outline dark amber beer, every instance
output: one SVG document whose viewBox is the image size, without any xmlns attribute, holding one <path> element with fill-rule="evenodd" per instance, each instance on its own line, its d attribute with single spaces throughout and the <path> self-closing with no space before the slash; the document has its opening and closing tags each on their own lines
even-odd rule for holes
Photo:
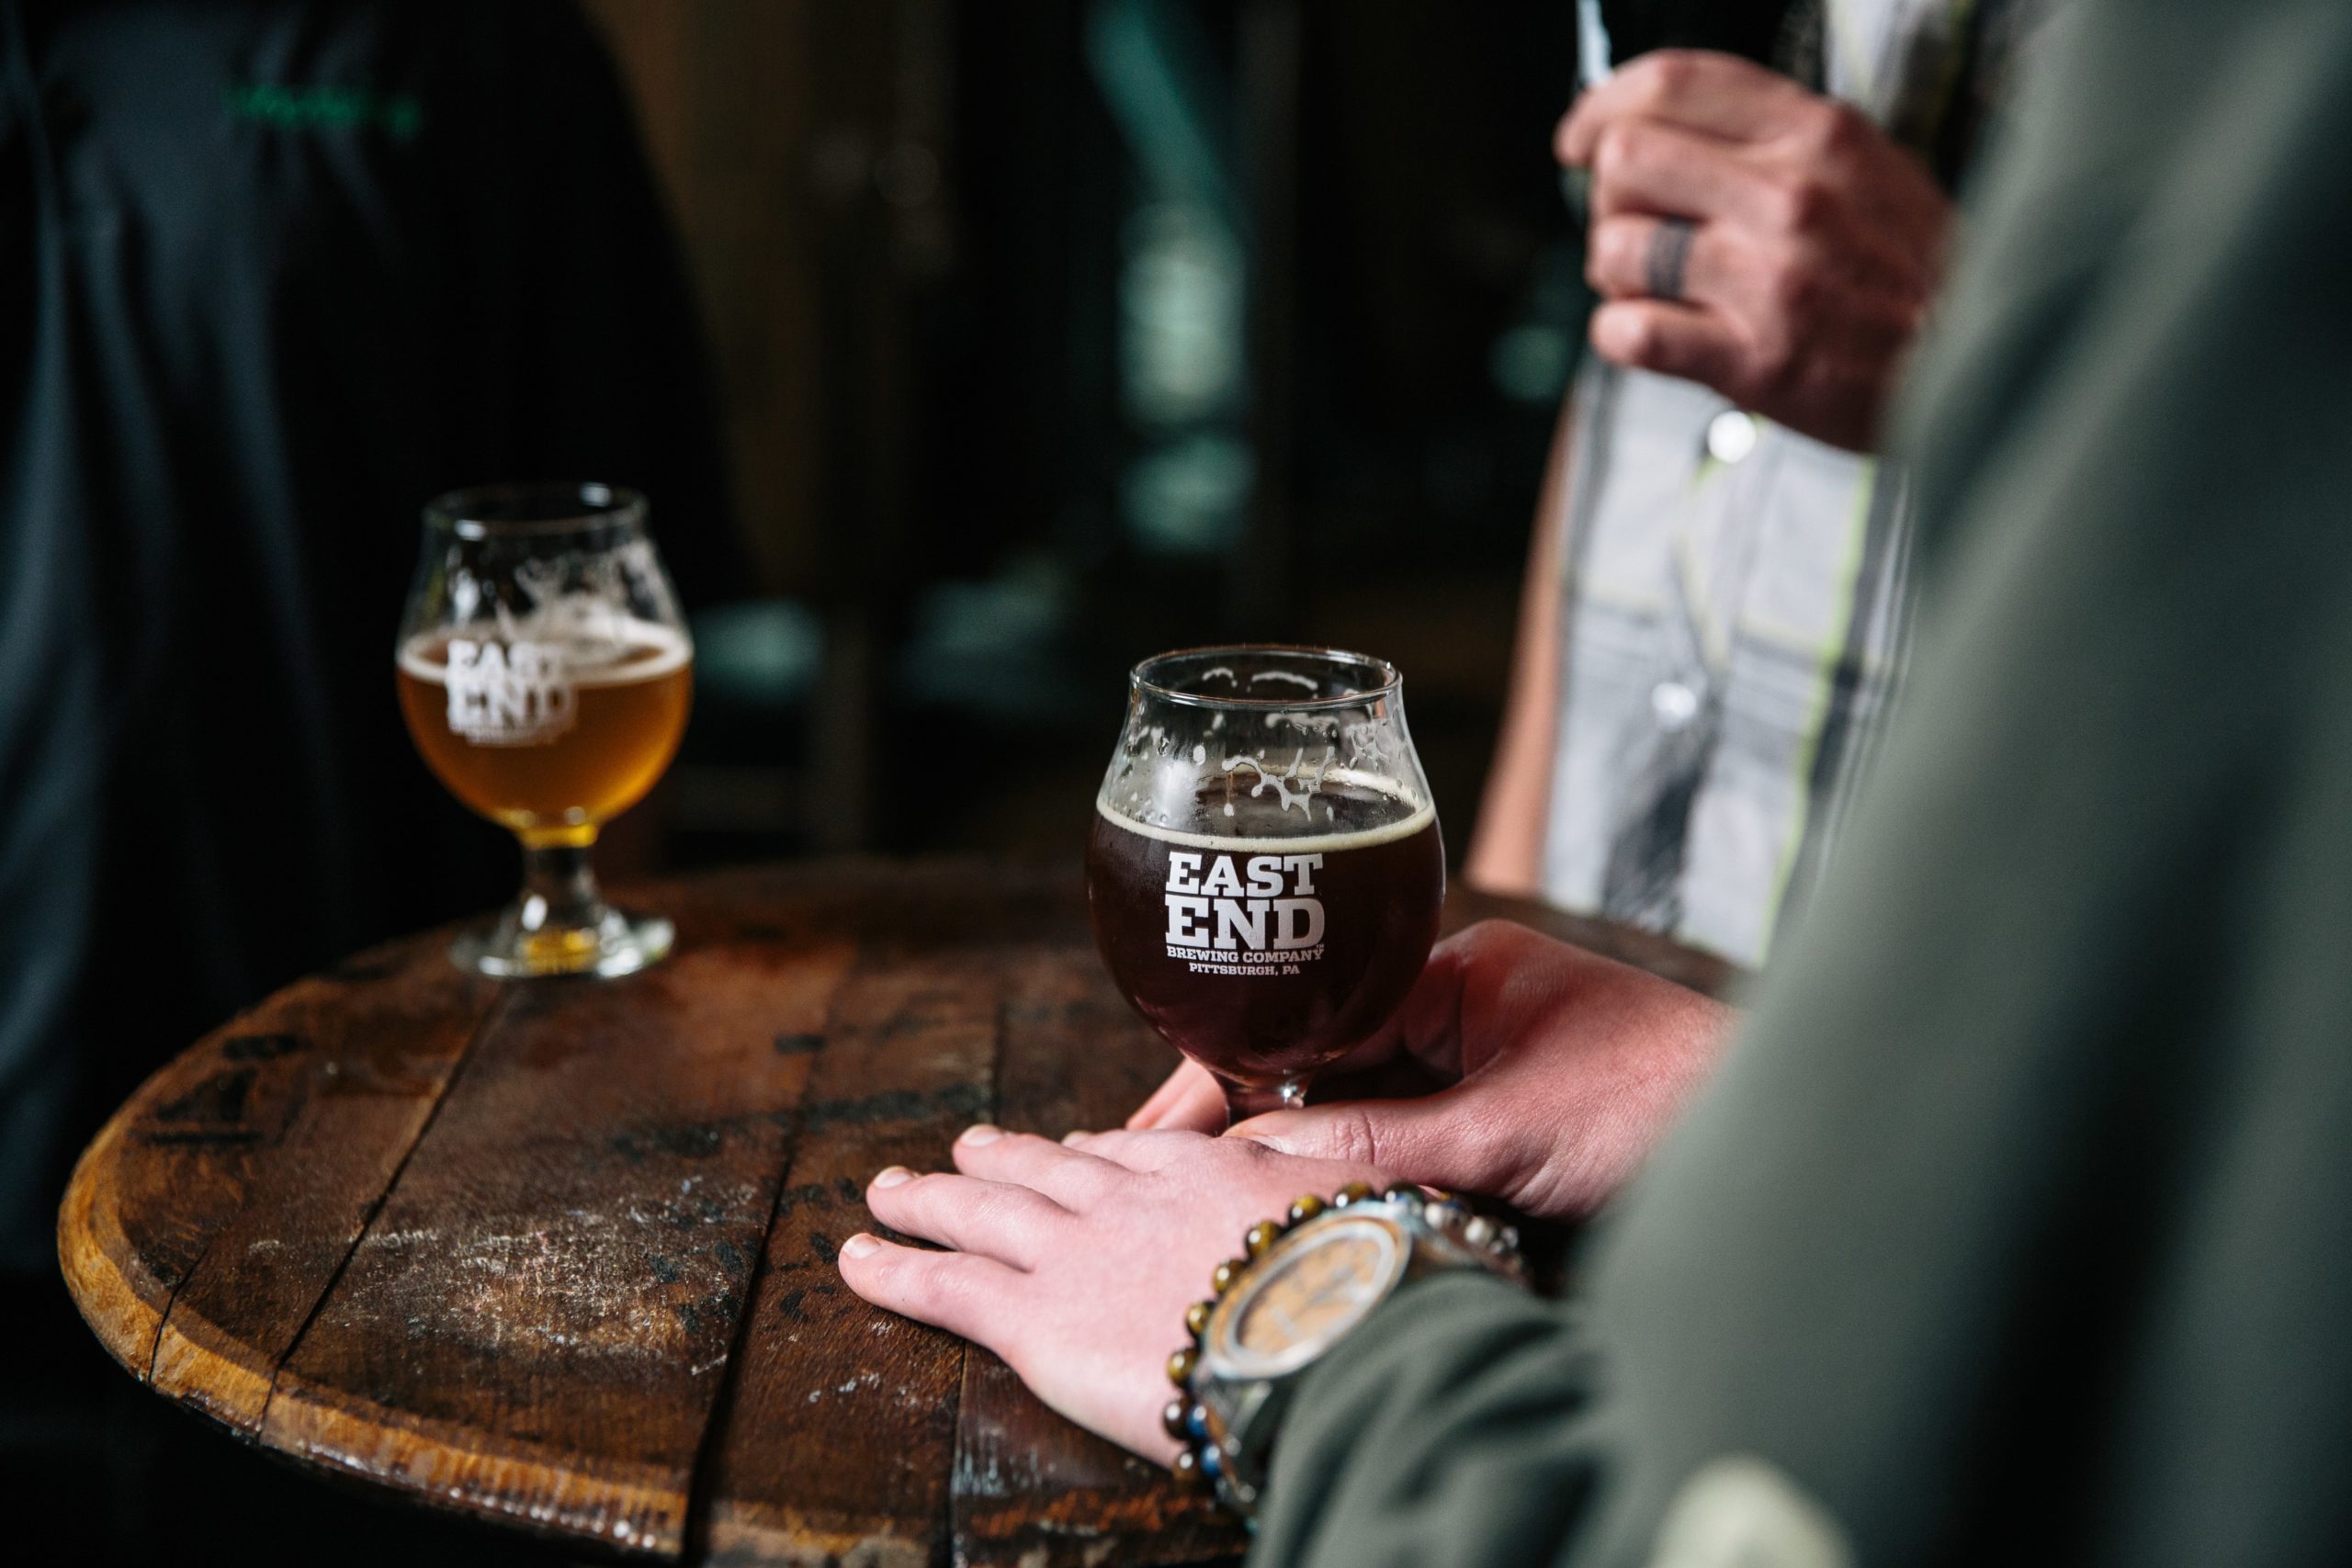
<svg viewBox="0 0 2352 1568">
<path fill-rule="evenodd" d="M 1112 975 L 1139 1011 L 1176 1047 L 1231 1083 L 1255 1088 L 1302 1078 L 1364 1040 L 1387 1019 L 1417 978 L 1436 933 L 1444 890 L 1443 852 L 1434 810 L 1389 782 L 1333 770 L 1314 795 L 1315 831 L 1301 833 L 1298 800 L 1213 784 L 1184 819 L 1213 822 L 1225 830 L 1211 835 L 1143 824 L 1107 795 L 1099 798 L 1088 852 L 1089 909 L 1097 945 Z"/>
<path fill-rule="evenodd" d="M 537 641 L 432 633 L 413 638 L 400 649 L 397 676 L 402 711 L 415 742 L 433 773 L 463 804 L 518 833 L 526 843 L 588 841 L 598 826 L 637 803 L 663 774 L 683 735 L 691 697 L 690 649 L 679 631 L 649 622 L 627 619 L 599 640 Z"/>
</svg>

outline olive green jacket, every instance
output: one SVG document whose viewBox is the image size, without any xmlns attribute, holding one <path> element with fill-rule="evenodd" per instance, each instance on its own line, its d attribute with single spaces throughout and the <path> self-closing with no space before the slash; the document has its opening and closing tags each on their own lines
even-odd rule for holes
<svg viewBox="0 0 2352 1568">
<path fill-rule="evenodd" d="M 1487 1280 L 1448 1278 L 1405 1292 L 1311 1375 L 1282 1439 L 1256 1561 L 1330 1566 L 1562 1562 L 1798 1568 L 1839 1563 L 2288 1564 L 2352 1562 L 2352 8 L 2339 0 L 2086 0 L 2055 24 L 1973 211 L 1954 289 L 1909 396 L 1902 442 L 1921 475 L 1927 621 L 1913 687 L 1832 885 L 1781 960 L 1751 1030 L 1613 1216 L 1576 1306 L 1544 1305 Z"/>
</svg>

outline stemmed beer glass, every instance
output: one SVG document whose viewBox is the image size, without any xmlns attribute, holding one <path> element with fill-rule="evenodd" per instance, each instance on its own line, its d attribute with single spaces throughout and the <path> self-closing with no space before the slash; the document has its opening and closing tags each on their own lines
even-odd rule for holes
<svg viewBox="0 0 2352 1568">
<path fill-rule="evenodd" d="M 523 894 L 490 925 L 463 933 L 450 950 L 458 965 L 498 976 L 631 973 L 662 958 L 673 941 L 671 921 L 621 913 L 603 900 L 588 858 L 601 825 L 639 802 L 665 771 L 679 743 L 690 707 L 692 648 L 669 581 L 645 525 L 646 503 L 640 493 L 595 484 L 491 486 L 448 493 L 425 507 L 422 554 L 398 637 L 397 681 L 402 712 L 416 745 L 433 773 L 467 807 L 515 832 L 525 851 Z"/>
<path fill-rule="evenodd" d="M 1264 645 L 1209 648 L 1157 655 L 1131 671 L 1125 722 L 1098 795 L 1087 860 L 1090 916 L 1099 949 L 1114 979 L 1147 1021 L 1223 1086 L 1231 1120 L 1303 1102 L 1314 1072 L 1363 1041 L 1386 1021 L 1419 976 L 1435 936 L 1444 891 L 1443 850 L 1431 798 L 1406 725 L 1400 674 L 1384 660 L 1332 649 Z"/>
</svg>

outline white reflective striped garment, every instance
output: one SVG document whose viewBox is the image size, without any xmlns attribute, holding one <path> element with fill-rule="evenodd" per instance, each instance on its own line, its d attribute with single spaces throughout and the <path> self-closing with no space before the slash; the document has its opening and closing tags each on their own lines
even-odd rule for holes
<svg viewBox="0 0 2352 1568">
<path fill-rule="evenodd" d="M 1904 629 L 1908 520 L 1902 479 L 1878 464 L 1744 414 L 1707 388 L 1593 362 L 1579 376 L 1565 507 L 1560 705 L 1542 882 L 1550 901 L 1661 930 L 1748 965 L 1763 961 L 1784 914 L 1810 887 L 1896 682 Z M 1817 80 L 1906 143 L 1932 153 L 1950 108 L 2001 76 L 1986 51 L 2012 48 L 2018 28 L 1984 26 L 1975 0 L 1822 0 Z M 1581 0 L 1588 74 L 1606 73 L 1598 5 Z"/>
</svg>

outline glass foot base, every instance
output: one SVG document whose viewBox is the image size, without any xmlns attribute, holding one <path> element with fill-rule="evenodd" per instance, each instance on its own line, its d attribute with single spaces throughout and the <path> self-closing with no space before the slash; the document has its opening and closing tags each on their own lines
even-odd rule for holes
<svg viewBox="0 0 2352 1568">
<path fill-rule="evenodd" d="M 502 978 L 592 975 L 611 978 L 637 972 L 662 961 L 671 951 L 674 938 L 673 922 L 662 917 L 633 915 L 608 908 L 593 922 L 577 926 L 527 926 L 529 902 L 508 910 L 496 922 L 461 933 L 448 948 L 450 959 L 461 968 Z"/>
</svg>

